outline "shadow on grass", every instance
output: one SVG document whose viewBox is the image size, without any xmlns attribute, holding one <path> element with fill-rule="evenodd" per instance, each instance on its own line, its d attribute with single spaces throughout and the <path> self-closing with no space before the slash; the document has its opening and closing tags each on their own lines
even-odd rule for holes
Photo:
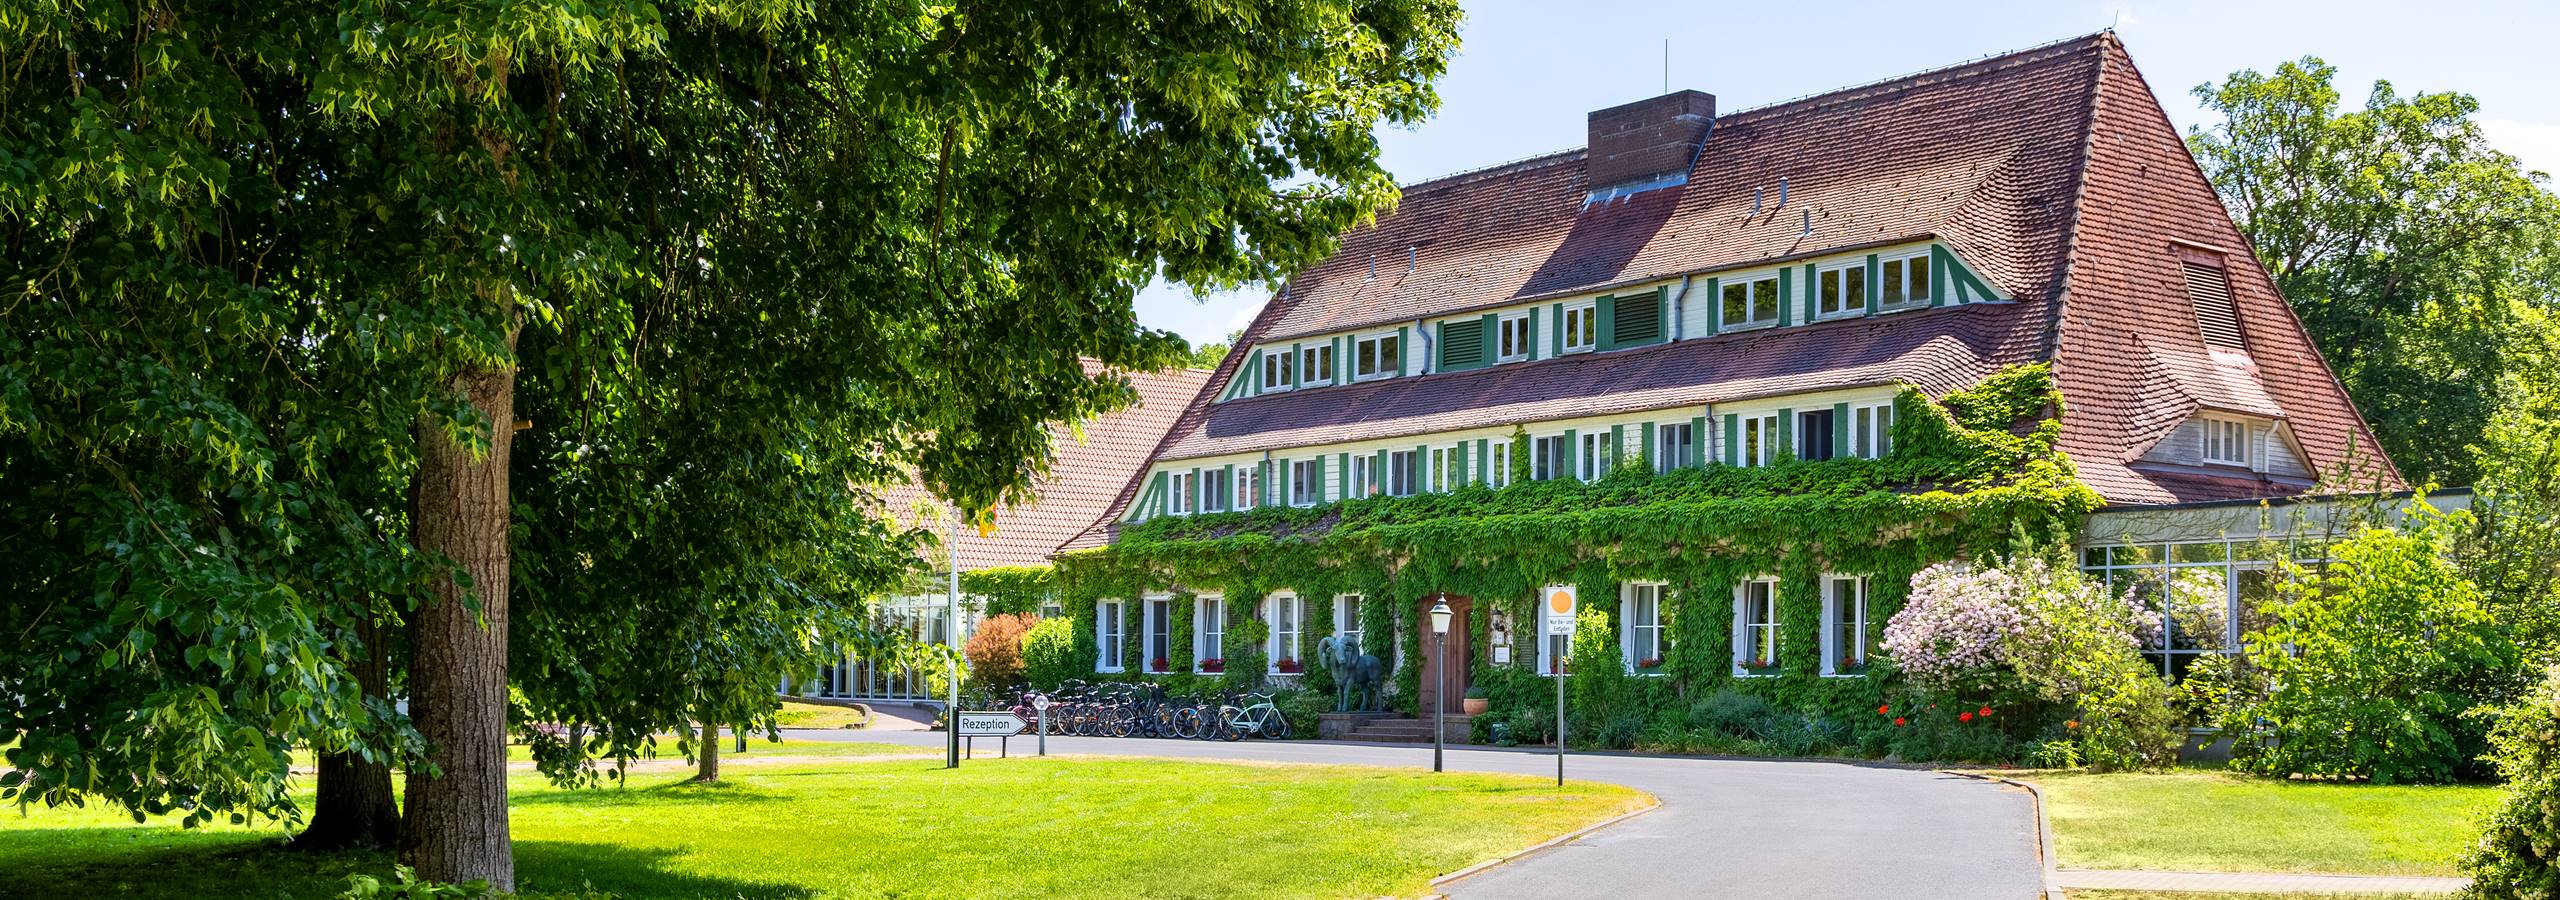
<svg viewBox="0 0 2560 900">
<path fill-rule="evenodd" d="M 253 834 L 186 834 L 192 845 L 168 846 L 169 837 L 136 843 L 134 830 L 122 828 L 70 828 L 14 831 L 7 842 L 38 840 L 48 851 L 38 860 L 17 854 L 17 863 L 0 868 L 0 897 L 130 898 L 136 900 L 169 900 L 207 898 L 285 898 L 319 900 L 336 897 L 347 888 L 350 874 L 390 875 L 395 860 L 389 852 L 306 853 L 284 849 L 282 837 Z M 679 851 L 562 841 L 520 841 L 515 844 L 520 891 L 535 895 L 593 887 L 629 900 L 656 898 L 741 898 L 745 900 L 800 900 L 814 895 L 805 888 L 672 871 L 671 864 Z"/>
<path fill-rule="evenodd" d="M 510 797 L 510 805 L 517 807 L 563 805 L 585 807 L 634 806 L 673 807 L 788 802 L 794 799 L 793 795 L 741 783 L 735 780 L 706 784 L 680 780 L 672 782 L 519 793 Z"/>
</svg>

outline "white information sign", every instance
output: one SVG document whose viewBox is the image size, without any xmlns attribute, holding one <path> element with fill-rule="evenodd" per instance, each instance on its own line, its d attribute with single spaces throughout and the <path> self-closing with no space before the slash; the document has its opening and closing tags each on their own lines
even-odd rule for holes
<svg viewBox="0 0 2560 900">
<path fill-rule="evenodd" d="M 1004 737 L 1018 734 L 1027 728 L 1025 722 L 1010 711 L 995 711 L 979 712 L 961 711 L 956 720 L 956 734 L 963 737 Z"/>
<path fill-rule="evenodd" d="M 1571 636 L 1574 632 L 1577 603 L 1577 587 L 1570 584 L 1549 585 L 1545 589 L 1545 599 L 1542 605 L 1542 615 L 1545 625 L 1542 633 L 1552 636 Z"/>
</svg>

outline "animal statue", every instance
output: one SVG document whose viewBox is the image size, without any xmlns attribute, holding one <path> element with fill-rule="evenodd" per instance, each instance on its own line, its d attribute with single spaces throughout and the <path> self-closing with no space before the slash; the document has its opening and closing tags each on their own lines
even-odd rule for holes
<svg viewBox="0 0 2560 900">
<path fill-rule="evenodd" d="M 1384 664 L 1378 657 L 1361 653 L 1357 640 L 1333 635 L 1319 642 L 1319 661 L 1326 669 L 1338 687 L 1337 712 L 1372 709 L 1376 701 L 1376 695 L 1383 682 Z"/>
</svg>

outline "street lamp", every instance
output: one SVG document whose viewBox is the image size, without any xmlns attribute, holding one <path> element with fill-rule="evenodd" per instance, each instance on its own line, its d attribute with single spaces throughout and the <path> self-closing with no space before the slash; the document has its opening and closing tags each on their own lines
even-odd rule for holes
<svg viewBox="0 0 2560 900">
<path fill-rule="evenodd" d="M 1429 612 L 1435 643 L 1435 693 L 1433 738 L 1434 750 L 1433 768 L 1435 772 L 1443 771 L 1447 669 L 1450 665 L 1446 655 L 1446 640 L 1453 612 L 1443 595 L 1437 599 Z"/>
</svg>

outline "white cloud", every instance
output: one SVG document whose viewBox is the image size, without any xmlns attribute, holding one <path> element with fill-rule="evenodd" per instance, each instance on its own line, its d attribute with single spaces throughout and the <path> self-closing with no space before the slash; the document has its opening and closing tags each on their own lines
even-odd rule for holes
<svg viewBox="0 0 2560 900">
<path fill-rule="evenodd" d="M 2492 146 L 2521 160 L 2525 168 L 2551 174 L 2560 178 L 2560 124 L 2526 122 L 2504 119 L 2481 119 L 2479 125 Z"/>
</svg>

